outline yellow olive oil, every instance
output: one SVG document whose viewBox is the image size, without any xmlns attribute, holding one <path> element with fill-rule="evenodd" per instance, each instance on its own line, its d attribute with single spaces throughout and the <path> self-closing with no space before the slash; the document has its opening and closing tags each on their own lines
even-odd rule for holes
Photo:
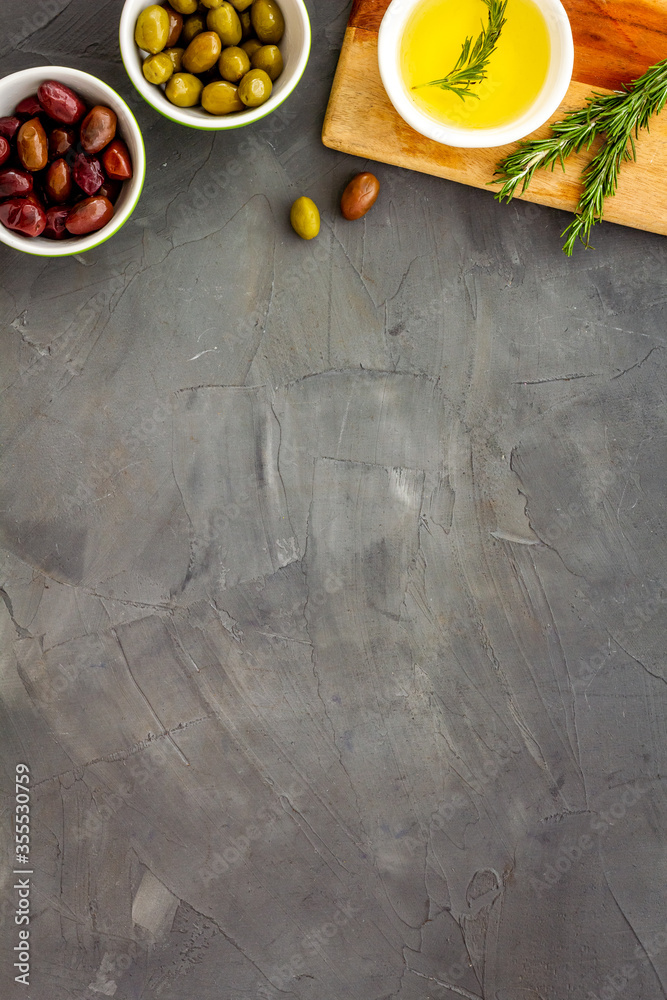
<svg viewBox="0 0 667 1000">
<path fill-rule="evenodd" d="M 438 86 L 421 86 L 430 81 L 444 78 L 454 68 L 466 37 L 476 39 L 487 24 L 488 9 L 482 0 L 423 0 L 410 18 L 403 36 L 401 51 L 402 76 L 411 98 L 419 109 L 442 123 L 470 129 L 499 127 L 517 119 L 532 103 L 545 82 L 550 58 L 550 38 L 543 15 L 533 0 L 508 0 L 503 27 L 495 49 L 489 58 L 486 80 L 470 87 L 479 99 L 469 95 L 463 98 Z"/>
</svg>

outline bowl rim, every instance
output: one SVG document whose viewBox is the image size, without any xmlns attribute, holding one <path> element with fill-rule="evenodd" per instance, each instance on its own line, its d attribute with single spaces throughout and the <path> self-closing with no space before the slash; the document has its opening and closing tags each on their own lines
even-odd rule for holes
<svg viewBox="0 0 667 1000">
<path fill-rule="evenodd" d="M 566 94 L 571 81 L 574 61 L 574 47 L 570 21 L 561 0 L 532 0 L 545 17 L 553 48 L 554 37 L 559 42 L 560 60 L 554 72 L 555 78 L 546 91 L 548 78 L 531 106 L 514 121 L 491 128 L 466 129 L 444 124 L 421 110 L 407 96 L 400 74 L 399 53 L 400 42 L 409 17 L 424 0 L 391 0 L 381 22 L 378 37 L 378 66 L 383 85 L 388 97 L 398 114 L 416 131 L 428 138 L 446 145 L 462 148 L 485 148 L 501 146 L 524 138 L 545 123 L 558 108 Z"/>
<path fill-rule="evenodd" d="M 304 36 L 304 41 L 291 76 L 284 90 L 277 93 L 273 92 L 268 101 L 256 108 L 225 116 L 192 117 L 189 108 L 180 109 L 164 100 L 165 107 L 159 102 L 152 99 L 156 86 L 147 82 L 129 56 L 128 47 L 133 53 L 139 50 L 134 40 L 134 28 L 136 20 L 135 8 L 139 6 L 139 0 L 124 0 L 119 23 L 119 47 L 123 65 L 134 88 L 151 107 L 166 119 L 180 125 L 202 131 L 225 131 L 244 127 L 265 117 L 282 105 L 295 89 L 304 74 L 310 55 L 312 40 L 312 34 L 309 15 L 304 0 L 292 0 L 299 15 Z M 145 0 L 141 0 L 142 8 L 148 5 Z"/>
<path fill-rule="evenodd" d="M 123 98 L 107 83 L 94 75 L 70 66 L 45 65 L 25 68 L 0 78 L 0 94 L 4 84 L 11 80 L 19 82 L 23 79 L 32 91 L 44 80 L 57 79 L 61 73 L 68 74 L 70 82 L 64 85 L 77 89 L 74 80 L 100 88 L 123 113 L 122 127 L 132 132 L 139 155 L 133 154 L 133 177 L 127 182 L 134 190 L 125 206 L 100 230 L 82 237 L 58 241 L 47 240 L 42 237 L 26 238 L 0 225 L 0 241 L 6 246 L 32 256 L 55 257 L 75 256 L 93 249 L 108 241 L 130 218 L 142 194 L 146 172 L 146 154 L 143 136 L 135 116 Z"/>
</svg>

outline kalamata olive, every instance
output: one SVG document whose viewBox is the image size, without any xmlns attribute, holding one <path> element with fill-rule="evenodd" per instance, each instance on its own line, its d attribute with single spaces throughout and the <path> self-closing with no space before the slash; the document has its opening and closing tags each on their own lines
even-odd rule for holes
<svg viewBox="0 0 667 1000">
<path fill-rule="evenodd" d="M 103 227 L 112 218 L 114 210 L 113 206 L 109 200 L 101 195 L 85 199 L 73 207 L 66 220 L 66 226 L 69 232 L 74 235 L 81 235 L 96 231 Z"/>
<path fill-rule="evenodd" d="M 41 114 L 43 110 L 38 100 L 36 95 L 32 95 L 19 102 L 14 111 L 15 115 L 24 116 L 31 118 Z"/>
<path fill-rule="evenodd" d="M 362 172 L 355 176 L 347 185 L 341 199 L 341 210 L 344 217 L 349 220 L 355 220 L 365 215 L 375 202 L 378 196 L 380 185 L 378 179 L 372 174 L 368 172 Z"/>
<path fill-rule="evenodd" d="M 115 139 L 107 146 L 102 155 L 102 161 L 105 172 L 110 179 L 117 180 L 125 180 L 131 178 L 133 171 L 129 151 L 124 141 L 120 139 Z"/>
<path fill-rule="evenodd" d="M 73 129 L 63 125 L 59 125 L 52 129 L 49 138 L 49 155 L 51 159 L 55 159 L 66 156 L 76 143 L 76 133 Z"/>
<path fill-rule="evenodd" d="M 56 240 L 60 240 L 69 236 L 66 226 L 66 220 L 71 210 L 71 206 L 52 206 L 46 213 L 46 225 L 42 235 L 46 238 Z"/>
<path fill-rule="evenodd" d="M 169 20 L 169 32 L 165 46 L 167 48 L 176 46 L 182 30 L 183 24 L 183 15 L 174 9 L 169 5 L 165 4 L 164 7 L 167 13 Z"/>
<path fill-rule="evenodd" d="M 97 196 L 102 196 L 108 199 L 114 205 L 122 189 L 122 183 L 123 182 L 107 178 L 97 192 Z"/>
<path fill-rule="evenodd" d="M 107 106 L 95 105 L 86 116 L 81 124 L 80 135 L 81 146 L 86 153 L 94 154 L 101 151 L 115 136 L 117 124 L 117 115 Z"/>
<path fill-rule="evenodd" d="M 102 167 L 99 161 L 96 157 L 87 155 L 82 153 L 77 153 L 74 159 L 73 170 L 73 176 L 76 183 L 88 196 L 93 195 L 99 188 L 103 182 L 104 178 Z"/>
<path fill-rule="evenodd" d="M 8 159 L 11 153 L 11 148 L 9 143 L 7 139 L 1 136 L 0 137 L 0 166 L 2 166 Z"/>
<path fill-rule="evenodd" d="M 86 111 L 86 106 L 77 94 L 66 86 L 56 81 L 46 81 L 38 89 L 37 96 L 41 106 L 48 116 L 57 121 L 67 124 L 72 124 L 82 118 Z"/>
<path fill-rule="evenodd" d="M 46 214 L 42 207 L 24 198 L 12 198 L 0 203 L 0 222 L 5 228 L 19 232 L 26 236 L 35 237 L 41 235 L 46 225 Z"/>
<path fill-rule="evenodd" d="M 21 125 L 20 119 L 15 116 L 6 116 L 0 118 L 0 136 L 10 140 L 14 138 Z"/>
<path fill-rule="evenodd" d="M 0 169 L 0 198 L 20 196 L 22 197 L 33 191 L 33 178 L 31 173 L 12 168 Z"/>
<path fill-rule="evenodd" d="M 25 195 L 25 201 L 29 203 L 46 213 L 46 207 L 42 201 L 37 195 L 34 190 Z"/>
<path fill-rule="evenodd" d="M 36 171 L 43 169 L 48 161 L 48 142 L 44 128 L 38 118 L 32 118 L 22 124 L 17 135 L 17 151 L 20 162 L 27 170 Z"/>
<path fill-rule="evenodd" d="M 49 200 L 56 205 L 61 205 L 67 202 L 71 199 L 73 185 L 72 172 L 65 160 L 61 158 L 53 162 L 48 169 L 45 180 L 45 192 Z"/>
</svg>

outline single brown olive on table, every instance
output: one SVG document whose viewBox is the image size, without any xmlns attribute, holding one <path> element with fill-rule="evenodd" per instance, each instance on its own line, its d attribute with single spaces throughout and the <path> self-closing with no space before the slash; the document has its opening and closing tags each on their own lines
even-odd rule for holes
<svg viewBox="0 0 667 1000">
<path fill-rule="evenodd" d="M 16 140 L 18 157 L 22 165 L 28 170 L 33 172 L 41 170 L 48 164 L 48 142 L 45 130 L 38 118 L 32 118 L 25 122 L 19 129 Z"/>
<path fill-rule="evenodd" d="M 372 174 L 368 172 L 362 172 L 354 177 L 346 187 L 341 199 L 341 210 L 344 217 L 349 220 L 356 220 L 366 214 L 373 205 L 378 197 L 380 186 L 378 179 Z"/>
</svg>

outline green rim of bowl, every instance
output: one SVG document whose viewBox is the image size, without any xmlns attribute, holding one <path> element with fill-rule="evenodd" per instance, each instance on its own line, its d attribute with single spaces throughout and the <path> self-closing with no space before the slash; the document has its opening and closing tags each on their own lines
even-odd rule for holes
<svg viewBox="0 0 667 1000">
<path fill-rule="evenodd" d="M 25 248 L 6 245 L 10 249 L 32 256 L 36 256 L 48 259 L 52 259 L 70 256 L 74 257 L 94 249 L 106 242 L 120 230 L 131 217 L 142 194 L 146 175 L 145 165 L 146 161 L 146 153 L 144 139 L 135 116 L 122 97 L 114 89 L 110 88 L 124 106 L 127 113 L 136 126 L 144 161 L 144 169 L 141 183 L 134 200 L 125 219 L 120 222 L 97 242 L 85 248 L 74 251 L 63 248 L 62 252 L 56 252 L 44 254 Z M 54 246 L 60 246 L 54 242 Z"/>
<path fill-rule="evenodd" d="M 312 43 L 312 32 L 309 17 L 307 20 L 306 56 L 304 62 L 303 69 L 290 88 L 275 106 L 251 122 L 241 122 L 235 125 L 226 125 L 219 127 L 193 124 L 181 121 L 171 116 L 151 102 L 147 96 L 138 88 L 131 75 L 125 61 L 119 35 L 119 48 L 122 62 L 132 86 L 142 99 L 161 116 L 174 123 L 181 126 L 204 132 L 229 131 L 255 124 L 275 111 L 291 95 L 302 78 L 308 65 Z M 225 116 L 211 116 L 224 119 Z"/>
</svg>

